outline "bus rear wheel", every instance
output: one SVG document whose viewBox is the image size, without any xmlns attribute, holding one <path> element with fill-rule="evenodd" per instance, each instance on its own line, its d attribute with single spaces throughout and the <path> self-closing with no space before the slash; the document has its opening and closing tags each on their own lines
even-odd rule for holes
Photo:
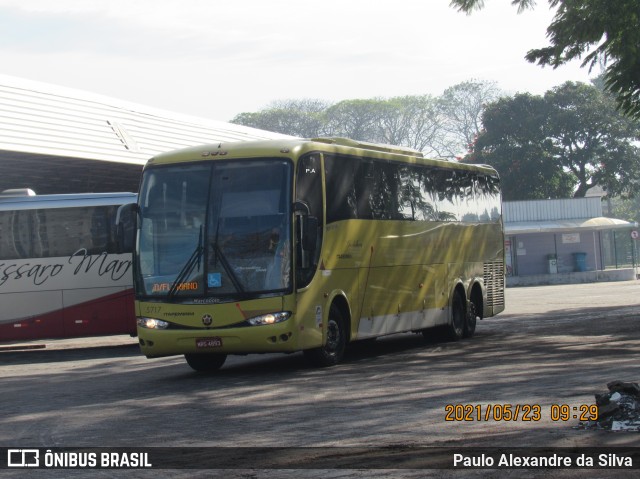
<svg viewBox="0 0 640 479">
<path fill-rule="evenodd" d="M 187 353 L 185 356 L 186 361 L 191 368 L 199 372 L 209 372 L 216 371 L 221 368 L 227 358 L 227 354 L 203 354 Z"/>
<path fill-rule="evenodd" d="M 465 338 L 469 338 L 474 335 L 477 323 L 478 315 L 478 307 L 474 301 L 470 301 L 469 304 L 469 310 L 466 317 L 463 335 Z"/>
<path fill-rule="evenodd" d="M 461 339 L 464 335 L 465 326 L 467 322 L 466 307 L 465 309 L 464 299 L 460 292 L 455 292 L 452 300 L 451 311 L 451 321 L 447 328 L 448 338 L 455 341 Z"/>
<path fill-rule="evenodd" d="M 344 355 L 347 340 L 345 322 L 341 312 L 337 306 L 332 305 L 330 309 L 327 325 L 327 337 L 324 346 L 314 349 L 304 351 L 305 356 L 312 365 L 318 367 L 325 367 L 332 366 L 340 362 Z"/>
</svg>

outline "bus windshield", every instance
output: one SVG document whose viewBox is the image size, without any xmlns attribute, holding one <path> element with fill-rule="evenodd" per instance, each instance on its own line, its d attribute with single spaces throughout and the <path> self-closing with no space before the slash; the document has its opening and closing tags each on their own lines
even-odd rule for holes
<svg viewBox="0 0 640 479">
<path fill-rule="evenodd" d="M 210 297 L 217 301 L 229 301 L 289 290 L 291 286 L 291 204 L 292 164 L 281 159 L 224 161 L 150 168 L 145 171 L 140 194 L 140 229 L 136 266 L 137 295 L 142 296 L 164 298 Z"/>
</svg>

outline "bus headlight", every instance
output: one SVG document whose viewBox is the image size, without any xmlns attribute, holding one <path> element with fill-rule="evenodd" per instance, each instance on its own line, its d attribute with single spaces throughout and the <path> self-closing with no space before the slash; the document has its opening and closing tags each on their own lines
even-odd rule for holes
<svg viewBox="0 0 640 479">
<path fill-rule="evenodd" d="M 157 319 L 151 318 L 141 317 L 137 317 L 137 325 L 143 328 L 150 329 L 166 329 L 169 327 L 169 323 L 165 321 Z"/>
<path fill-rule="evenodd" d="M 291 316 L 291 312 L 285 312 L 280 312 L 270 313 L 254 317 L 247 320 L 250 325 L 266 325 L 278 323 L 287 320 Z"/>
</svg>

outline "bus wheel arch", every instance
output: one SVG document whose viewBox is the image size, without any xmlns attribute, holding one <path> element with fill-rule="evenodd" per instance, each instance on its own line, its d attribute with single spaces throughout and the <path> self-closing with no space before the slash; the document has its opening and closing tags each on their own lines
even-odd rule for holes
<svg viewBox="0 0 640 479">
<path fill-rule="evenodd" d="M 350 325 L 351 325 L 349 308 L 346 300 L 343 296 L 337 295 L 330 303 L 328 316 L 325 323 L 326 327 L 325 343 L 320 347 L 303 351 L 306 358 L 312 365 L 318 367 L 325 367 L 332 366 L 339 363 L 343 358 L 346 346 L 350 339 Z"/>
</svg>

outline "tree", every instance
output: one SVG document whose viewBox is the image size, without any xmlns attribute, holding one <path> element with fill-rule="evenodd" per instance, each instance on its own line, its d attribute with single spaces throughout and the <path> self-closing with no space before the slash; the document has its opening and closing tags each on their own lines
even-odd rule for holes
<svg viewBox="0 0 640 479">
<path fill-rule="evenodd" d="M 554 157 L 564 170 L 570 172 L 576 181 L 575 197 L 583 197 L 590 188 L 600 186 L 605 190 L 608 196 L 633 196 L 640 173 L 640 151 L 634 144 L 640 132 L 638 123 L 623 116 L 617 111 L 610 98 L 595 87 L 581 83 L 567 82 L 545 93 L 545 101 L 553 108 L 553 113 L 549 118 L 548 136 L 554 147 Z"/>
<path fill-rule="evenodd" d="M 428 95 L 414 96 L 395 97 L 388 100 L 382 106 L 384 111 L 380 118 L 378 137 L 376 141 L 388 144 L 405 146 L 428 154 L 440 156 L 436 147 L 440 142 L 439 138 L 442 134 L 442 117 L 440 113 L 438 100 Z"/>
<path fill-rule="evenodd" d="M 608 201 L 607 216 L 623 219 L 628 221 L 640 223 L 640 195 L 638 195 L 633 198 L 614 198 Z"/>
<path fill-rule="evenodd" d="M 575 59 L 583 59 L 582 66 L 591 68 L 599 64 L 605 66 L 605 87 L 615 95 L 618 106 L 625 114 L 640 119 L 640 10 L 637 0 L 548 0 L 550 7 L 557 8 L 553 21 L 546 30 L 551 46 L 530 50 L 525 57 L 528 61 L 555 68 Z M 461 11 L 468 13 L 484 6 L 484 0 L 450 0 L 450 5 Z M 512 0 L 511 4 L 518 5 L 518 12 L 535 6 L 535 0 Z"/>
<path fill-rule="evenodd" d="M 526 93 L 500 99 L 488 105 L 482 117 L 484 128 L 472 146 L 471 153 L 462 161 L 479 164 L 490 164 L 499 172 L 502 182 L 503 197 L 506 201 L 570 197 L 574 186 L 574 180 L 554 159 L 552 142 L 548 139 L 546 122 L 551 113 L 549 106 L 541 96 L 536 96 Z"/>
<path fill-rule="evenodd" d="M 324 113 L 330 104 L 321 100 L 307 99 L 302 100 L 285 100 L 272 103 L 264 109 L 258 112 L 249 112 L 241 113 L 232 119 L 231 123 L 243 125 L 284 134 L 306 138 L 318 137 L 324 135 Z"/>
<path fill-rule="evenodd" d="M 476 80 L 469 80 L 447 88 L 439 99 L 440 110 L 443 117 L 443 129 L 446 134 L 442 135 L 441 156 L 453 158 L 468 150 L 479 133 L 482 126 L 481 118 L 486 104 L 496 100 L 501 94 L 495 82 L 487 82 Z"/>
<path fill-rule="evenodd" d="M 380 99 L 357 99 L 355 100 L 345 100 L 329 107 L 325 113 L 325 131 L 328 136 L 341 136 L 361 141 L 370 142 L 379 141 L 379 125 L 381 117 L 383 113 L 384 100 Z"/>
<path fill-rule="evenodd" d="M 325 103 L 318 100 L 290 100 L 274 103 L 259 112 L 246 112 L 238 115 L 231 121 L 234 123 L 306 138 L 325 136 L 347 137 L 356 140 L 406 146 L 417 150 L 439 155 L 440 148 L 435 146 L 443 144 L 440 137 L 444 134 L 438 100 L 428 95 L 402 97 L 347 100 L 334 104 Z"/>
<path fill-rule="evenodd" d="M 346 100 L 333 104 L 317 100 L 288 100 L 273 103 L 261 111 L 241 113 L 233 119 L 233 123 L 305 138 L 324 136 L 348 137 L 355 140 L 404 146 L 423 152 L 426 156 L 455 158 L 468 150 L 469 143 L 478 134 L 481 114 L 486 103 L 497 98 L 499 92 L 494 83 L 471 80 L 448 88 L 441 97 L 422 95 L 381 98 Z"/>
<path fill-rule="evenodd" d="M 601 186 L 608 195 L 632 196 L 637 188 L 640 172 L 640 152 L 634 144 L 638 138 L 638 123 L 620 114 L 611 98 L 596 88 L 582 83 L 568 82 L 547 92 L 544 97 L 520 94 L 512 98 L 505 98 L 488 106 L 483 116 L 484 128 L 465 161 L 493 164 L 502 176 L 505 199 L 512 200 L 575 197 L 583 197 L 591 187 Z"/>
</svg>

